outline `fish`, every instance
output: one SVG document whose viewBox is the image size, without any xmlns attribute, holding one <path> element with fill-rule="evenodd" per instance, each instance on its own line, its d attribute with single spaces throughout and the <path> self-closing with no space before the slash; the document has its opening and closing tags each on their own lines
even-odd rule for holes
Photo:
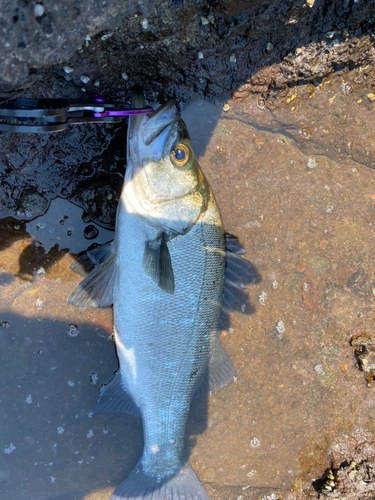
<svg viewBox="0 0 375 500">
<path fill-rule="evenodd" d="M 110 500 L 209 500 L 208 495 L 190 465 L 184 445 L 185 428 L 192 399 L 207 396 L 229 385 L 236 377 L 235 366 L 222 346 L 218 333 L 219 322 L 241 302 L 245 284 L 258 282 L 260 278 L 253 265 L 242 257 L 244 250 L 234 236 L 224 234 L 222 219 L 213 193 L 195 155 L 187 129 L 173 100 L 169 100 L 150 114 L 130 117 L 127 134 L 127 163 L 123 188 L 117 211 L 114 241 L 90 250 L 72 268 L 79 272 L 89 263 L 89 274 L 70 294 L 67 303 L 81 307 L 107 307 L 113 305 L 114 335 L 119 367 L 112 381 L 103 387 L 94 414 L 125 412 L 142 419 L 144 434 L 144 451 L 136 466 L 114 492 Z M 134 88 L 132 96 L 132 107 L 144 107 L 145 99 L 141 89 Z"/>
</svg>

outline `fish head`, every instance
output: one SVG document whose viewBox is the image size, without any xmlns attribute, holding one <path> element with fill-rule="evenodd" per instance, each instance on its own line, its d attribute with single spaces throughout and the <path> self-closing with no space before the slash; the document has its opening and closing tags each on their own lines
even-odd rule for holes
<svg viewBox="0 0 375 500">
<path fill-rule="evenodd" d="M 195 156 L 187 129 L 181 117 L 173 100 L 169 100 L 152 113 L 148 115 L 132 116 L 129 122 L 127 144 L 127 167 L 123 194 L 127 209 L 135 213 L 153 227 L 170 236 L 186 233 L 194 224 L 206 209 L 209 195 L 209 187 Z M 143 94 L 133 90 L 133 106 L 144 106 Z"/>
</svg>

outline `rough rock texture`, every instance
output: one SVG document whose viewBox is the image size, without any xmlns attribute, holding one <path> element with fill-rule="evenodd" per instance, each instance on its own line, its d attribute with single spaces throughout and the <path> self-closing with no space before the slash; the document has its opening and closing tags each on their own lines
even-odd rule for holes
<svg viewBox="0 0 375 500">
<path fill-rule="evenodd" d="M 37 4 L 20 0 L 16 3 L 4 0 L 0 12 L 0 41 L 3 48 L 0 57 L 0 88 L 4 91 L 28 85 L 43 76 L 45 68 L 52 67 L 60 78 L 66 76 L 63 69 L 68 61 L 74 71 L 69 77 L 77 86 L 82 87 L 81 74 L 91 77 L 86 89 L 91 91 L 96 80 L 112 91 L 137 82 L 154 92 L 168 89 L 168 94 L 185 100 L 191 91 L 199 91 L 212 97 L 223 98 L 248 81 L 264 90 L 273 84 L 279 85 L 322 77 L 341 67 L 367 63 L 373 58 L 372 35 L 375 23 L 374 4 L 370 2 L 347 0 L 317 0 L 311 5 L 302 0 L 252 0 L 248 1 L 170 0 L 106 1 L 84 0 L 78 4 L 70 0 L 64 0 L 56 4 L 50 0 Z M 92 38 L 85 41 L 87 34 Z"/>
<path fill-rule="evenodd" d="M 0 82 L 3 87 L 10 89 L 20 87 L 32 80 L 32 74 L 38 68 L 49 66 L 71 58 L 74 52 L 84 43 L 85 37 L 95 34 L 104 29 L 112 28 L 122 22 L 124 16 L 139 12 L 146 14 L 155 6 L 156 0 L 107 0 L 99 2 L 95 0 L 82 0 L 78 2 L 71 0 L 62 0 L 58 2 L 51 0 L 32 2 L 25 0 L 3 0 L 0 4 L 0 44 L 2 48 L 0 56 Z"/>
<path fill-rule="evenodd" d="M 336 499 L 345 500 L 373 500 L 375 496 L 375 449 L 372 432 L 365 429 L 357 429 L 356 431 L 344 433 L 340 436 L 332 443 L 329 454 L 329 458 L 331 463 L 331 468 L 326 470 L 321 477 L 295 494 L 290 495 L 290 500 L 307 500 L 311 499 L 330 500 Z"/>
</svg>

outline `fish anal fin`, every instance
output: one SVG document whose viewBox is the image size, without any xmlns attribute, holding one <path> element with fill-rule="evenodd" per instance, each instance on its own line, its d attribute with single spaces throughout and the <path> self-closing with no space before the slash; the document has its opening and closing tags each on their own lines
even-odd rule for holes
<svg viewBox="0 0 375 500">
<path fill-rule="evenodd" d="M 68 298 L 68 304 L 80 307 L 107 307 L 113 305 L 113 292 L 116 287 L 118 278 L 117 259 L 117 254 L 115 253 L 106 260 L 97 266 L 95 268 L 72 292 Z"/>
<path fill-rule="evenodd" d="M 235 380 L 237 373 L 232 361 L 223 347 L 221 341 L 217 335 L 210 348 L 209 359 L 208 365 L 206 371 L 202 377 L 200 384 L 195 393 L 194 399 L 196 399 L 210 395 L 223 389 L 229 385 Z"/>
<path fill-rule="evenodd" d="M 135 417 L 140 417 L 141 415 L 138 407 L 125 389 L 121 379 L 121 374 L 118 370 L 111 381 L 102 388 L 100 394 L 98 402 L 93 411 L 94 414 L 104 414 L 123 413 L 127 413 Z"/>
</svg>

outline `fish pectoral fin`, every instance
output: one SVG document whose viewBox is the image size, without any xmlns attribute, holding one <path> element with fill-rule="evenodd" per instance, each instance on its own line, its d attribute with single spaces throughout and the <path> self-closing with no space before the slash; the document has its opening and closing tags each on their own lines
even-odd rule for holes
<svg viewBox="0 0 375 500">
<path fill-rule="evenodd" d="M 168 247 L 163 238 L 150 242 L 146 242 L 142 263 L 143 270 L 160 288 L 168 293 L 173 294 L 175 285 L 171 258 Z"/>
<path fill-rule="evenodd" d="M 103 245 L 98 246 L 90 250 L 88 250 L 78 255 L 75 260 L 69 267 L 71 270 L 85 277 L 94 269 L 96 265 L 101 264 L 105 260 L 110 257 L 113 253 L 113 245 L 111 241 Z"/>
<path fill-rule="evenodd" d="M 237 373 L 232 361 L 222 345 L 218 336 L 217 335 L 210 348 L 209 361 L 206 370 L 203 375 L 200 384 L 195 393 L 194 399 L 196 399 L 210 395 L 223 389 L 229 385 L 235 380 Z"/>
<path fill-rule="evenodd" d="M 135 417 L 140 417 L 141 415 L 139 408 L 125 389 L 121 379 L 121 372 L 118 370 L 110 382 L 102 387 L 98 402 L 93 411 L 94 414 L 104 414 L 123 413 L 127 413 Z"/>
<path fill-rule="evenodd" d="M 117 260 L 117 254 L 113 253 L 107 260 L 96 266 L 94 270 L 75 288 L 68 298 L 68 304 L 80 307 L 107 307 L 113 305 L 113 292 L 116 287 L 118 277 Z"/>
</svg>

